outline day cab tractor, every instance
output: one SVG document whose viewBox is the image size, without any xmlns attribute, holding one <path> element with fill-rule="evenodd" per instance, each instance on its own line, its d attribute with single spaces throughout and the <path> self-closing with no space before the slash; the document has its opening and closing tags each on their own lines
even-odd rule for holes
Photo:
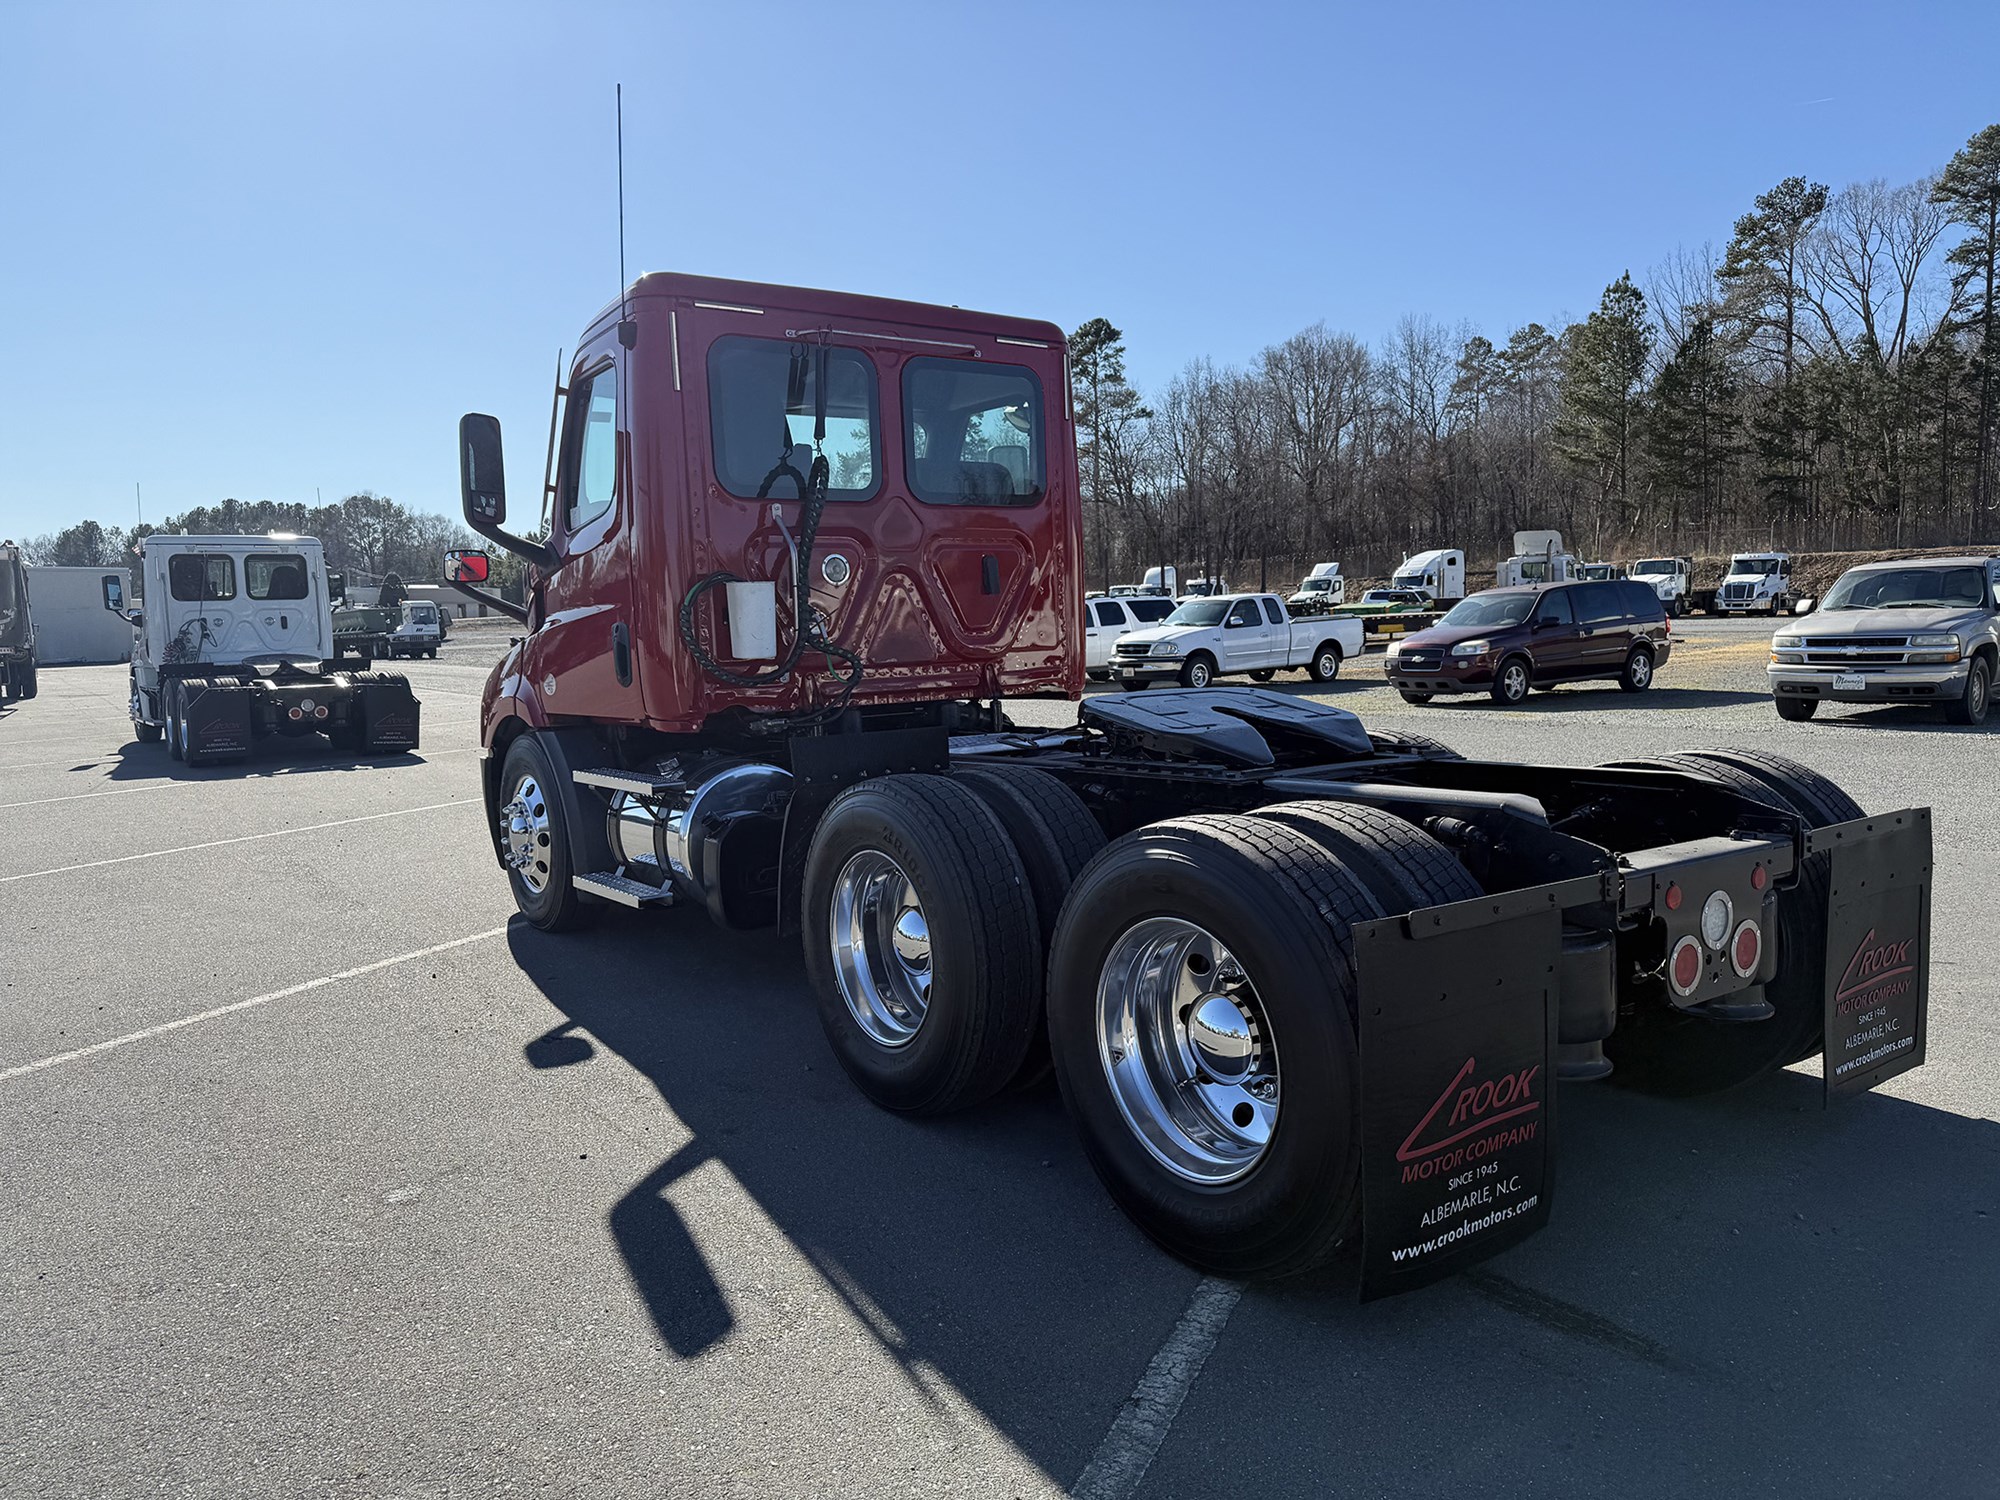
<svg viewBox="0 0 2000 1500">
<path fill-rule="evenodd" d="M 118 575 L 104 575 L 103 604 L 130 621 L 134 629 L 129 710 L 139 740 L 165 743 L 171 756 L 195 766 L 241 758 L 261 739 L 322 734 L 337 749 L 374 755 L 398 754 L 418 748 L 420 706 L 401 675 L 339 669 L 335 662 L 327 572 L 319 540 L 300 536 L 169 535 L 156 532 L 139 543 L 142 607 L 127 609 Z"/>
<path fill-rule="evenodd" d="M 830 1046 L 859 1090 L 884 1108 L 921 1115 L 963 1109 L 1053 1073 L 1089 1158 L 1113 1197 L 1159 1244 L 1197 1266 L 1237 1278 L 1301 1273 L 1359 1235 L 1363 1295 L 1397 1292 L 1482 1258 L 1546 1223 L 1557 1078 L 1687 1096 L 1734 1087 L 1824 1051 L 1829 1094 L 1865 1087 L 1922 1061 L 1930 856 L 1928 809 L 1868 816 L 1822 775 L 1760 751 L 1684 754 L 1596 767 L 1477 762 L 1307 698 L 1242 686 L 1092 697 L 1065 729 L 1016 728 L 1006 700 L 1079 698 L 1086 666 L 1079 501 L 1063 332 L 1049 323 L 866 297 L 658 273 L 642 277 L 589 325 L 560 389 L 549 457 L 545 540 L 509 533 L 499 423 L 469 414 L 458 432 L 465 517 L 474 530 L 527 562 L 525 606 L 486 591 L 487 553 L 451 553 L 446 577 L 526 627 L 486 681 L 482 703 L 482 775 L 493 848 L 524 918 L 550 933 L 583 928 L 608 907 L 702 907 L 719 924 L 797 936 Z"/>
</svg>

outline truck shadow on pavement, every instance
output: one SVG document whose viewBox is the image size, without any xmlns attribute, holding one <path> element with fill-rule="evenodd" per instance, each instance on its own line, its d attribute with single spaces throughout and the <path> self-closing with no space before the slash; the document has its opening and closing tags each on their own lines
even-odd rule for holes
<svg viewBox="0 0 2000 1500">
<path fill-rule="evenodd" d="M 326 744 L 276 737 L 254 743 L 248 755 L 239 760 L 192 767 L 171 757 L 164 744 L 130 741 L 106 759 L 111 763 L 106 778 L 114 782 L 149 781 L 211 781 L 413 766 L 424 763 L 423 751 L 378 756 L 334 749 Z"/>
<path fill-rule="evenodd" d="M 1950 722 L 1935 708 L 1893 705 L 1857 711 L 1851 707 L 1844 711 L 1819 713 L 1808 723 L 1815 728 L 1846 729 L 1892 729 L 1897 731 L 1969 735 L 1976 735 L 2000 731 L 2000 712 L 1990 712 L 1985 723 L 1980 725 L 1961 725 Z"/>
<path fill-rule="evenodd" d="M 1435 1492 L 1505 1473 L 1509 1493 L 1694 1493 L 1721 1477 L 1784 1493 L 1872 1490 L 1893 1473 L 1898 1493 L 1990 1493 L 2000 1426 L 1990 1386 L 2000 1334 L 2000 1125 L 1877 1094 L 1822 1112 L 1818 1077 L 1786 1073 L 1739 1095 L 1689 1102 L 1648 1099 L 1602 1085 L 1563 1090 L 1555 1221 L 1543 1234 L 1469 1274 L 1396 1300 L 1358 1306 L 1352 1256 L 1307 1280 L 1248 1291 L 1203 1372 L 1198 1390 L 1259 1421 L 1181 1424 L 1149 1475 L 1147 1492 Z M 851 1088 L 825 1045 L 791 940 L 713 931 L 692 911 L 612 916 L 581 942 L 511 926 L 512 955 L 557 1013 L 523 1054 L 539 1070 L 589 1068 L 603 1047 L 645 1076 L 692 1138 L 628 1190 L 608 1215 L 608 1237 L 667 1350 L 698 1359 L 766 1310 L 757 1252 L 713 1262 L 709 1252 L 741 1243 L 682 1215 L 687 1175 L 710 1162 L 724 1167 L 899 1362 L 920 1394 L 932 1369 L 1060 1483 L 1075 1478 L 1179 1315 L 1198 1277 L 1139 1237 L 1097 1187 L 1052 1091 L 1013 1097 L 952 1120 L 911 1122 L 874 1109 Z"/>
</svg>

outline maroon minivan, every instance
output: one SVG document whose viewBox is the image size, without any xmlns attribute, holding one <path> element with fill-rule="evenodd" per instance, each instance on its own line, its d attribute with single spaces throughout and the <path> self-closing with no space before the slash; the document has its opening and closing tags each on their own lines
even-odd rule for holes
<svg viewBox="0 0 2000 1500">
<path fill-rule="evenodd" d="M 1503 704 L 1519 704 L 1531 690 L 1570 681 L 1615 680 L 1628 692 L 1646 691 L 1671 650 L 1671 627 L 1654 590 L 1631 579 L 1497 588 L 1473 595 L 1452 608 L 1434 628 L 1404 638 L 1386 660 L 1386 676 L 1408 702 L 1422 705 L 1438 695 L 1485 690 Z"/>
</svg>

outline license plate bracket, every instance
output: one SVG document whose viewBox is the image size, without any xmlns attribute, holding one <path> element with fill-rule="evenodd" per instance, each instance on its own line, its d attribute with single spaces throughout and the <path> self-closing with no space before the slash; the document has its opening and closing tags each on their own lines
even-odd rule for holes
<svg viewBox="0 0 2000 1500">
<path fill-rule="evenodd" d="M 1866 678 L 1860 673 L 1837 673 L 1832 680 L 1832 689 L 1837 692 L 1861 692 L 1866 690 Z"/>
</svg>

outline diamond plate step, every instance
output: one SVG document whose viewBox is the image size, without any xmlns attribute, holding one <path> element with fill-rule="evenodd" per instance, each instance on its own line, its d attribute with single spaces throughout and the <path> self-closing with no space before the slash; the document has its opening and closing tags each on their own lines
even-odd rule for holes
<svg viewBox="0 0 2000 1500">
<path fill-rule="evenodd" d="M 653 886 L 612 871 L 574 875 L 572 884 L 577 890 L 604 898 L 635 909 L 647 906 L 672 904 L 673 897 L 670 888 Z"/>
<path fill-rule="evenodd" d="M 619 768 L 600 768 L 573 771 L 573 779 L 577 784 L 624 792 L 641 797 L 659 797 L 681 789 L 684 784 L 679 778 Z"/>
</svg>

